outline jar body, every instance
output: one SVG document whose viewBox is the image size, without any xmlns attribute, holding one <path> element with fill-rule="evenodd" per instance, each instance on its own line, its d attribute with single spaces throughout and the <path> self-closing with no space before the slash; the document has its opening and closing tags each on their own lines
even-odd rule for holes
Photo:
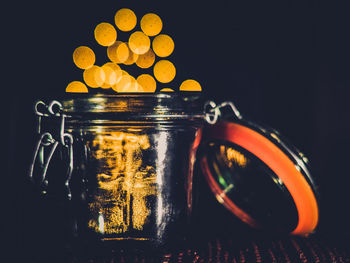
<svg viewBox="0 0 350 263">
<path fill-rule="evenodd" d="M 48 119 L 47 126 L 49 131 L 54 134 L 52 127 L 63 127 L 61 120 L 65 119 L 64 134 L 72 135 L 72 171 L 68 181 L 60 170 L 50 169 L 47 178 L 49 195 L 61 194 L 64 183 L 70 194 L 69 211 L 73 224 L 73 232 L 79 243 L 98 244 L 124 244 L 158 247 L 181 243 L 186 236 L 191 219 L 192 209 L 192 180 L 196 151 L 200 141 L 203 119 L 200 110 L 201 104 L 178 96 L 159 95 L 107 96 L 76 97 L 63 100 L 63 112 L 66 117 L 54 121 Z M 51 166 L 55 166 L 52 160 Z"/>
<path fill-rule="evenodd" d="M 72 130 L 74 140 L 74 158 L 75 162 L 71 182 L 73 210 L 76 220 L 77 234 L 84 239 L 91 239 L 107 241 L 140 241 L 140 243 L 149 242 L 156 245 L 162 245 L 184 237 L 190 222 L 192 207 L 192 187 L 193 165 L 196 149 L 195 140 L 199 133 L 199 127 L 174 126 L 164 127 L 158 125 L 153 127 L 142 126 L 129 126 L 99 127 L 91 127 L 80 134 Z"/>
</svg>

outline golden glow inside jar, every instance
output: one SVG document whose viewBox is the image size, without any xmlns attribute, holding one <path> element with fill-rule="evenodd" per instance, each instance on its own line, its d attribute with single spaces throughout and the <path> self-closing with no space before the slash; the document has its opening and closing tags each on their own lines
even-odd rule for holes
<svg viewBox="0 0 350 263">
<path fill-rule="evenodd" d="M 95 159 L 99 168 L 96 177 L 98 184 L 98 190 L 89 203 L 89 212 L 93 215 L 89 219 L 88 225 L 93 231 L 110 235 L 124 233 L 133 230 L 137 230 L 142 231 L 146 225 L 150 212 L 150 207 L 147 200 L 150 196 L 154 196 L 157 192 L 156 181 L 156 170 L 154 166 L 146 165 L 143 161 L 144 152 L 150 148 L 149 138 L 147 134 L 138 134 L 134 132 L 110 131 L 112 132 L 102 132 L 94 137 L 90 143 L 92 158 Z M 103 226 L 98 219 L 103 216 Z"/>
</svg>

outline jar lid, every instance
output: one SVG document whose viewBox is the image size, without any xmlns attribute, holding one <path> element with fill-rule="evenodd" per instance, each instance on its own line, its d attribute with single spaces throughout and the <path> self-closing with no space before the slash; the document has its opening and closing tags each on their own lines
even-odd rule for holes
<svg viewBox="0 0 350 263">
<path fill-rule="evenodd" d="M 313 232 L 318 224 L 319 211 L 317 202 L 318 196 L 314 181 L 310 174 L 307 159 L 281 136 L 278 132 L 241 119 L 222 120 L 213 125 L 206 125 L 203 131 L 203 138 L 198 156 L 202 171 L 211 189 L 218 201 L 236 216 L 249 225 L 256 228 L 271 229 L 294 234 L 303 235 Z"/>
</svg>

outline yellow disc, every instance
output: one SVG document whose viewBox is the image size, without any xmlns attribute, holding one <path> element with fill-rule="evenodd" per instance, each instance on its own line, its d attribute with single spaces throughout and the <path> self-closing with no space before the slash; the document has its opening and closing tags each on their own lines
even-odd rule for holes
<svg viewBox="0 0 350 263">
<path fill-rule="evenodd" d="M 117 37 L 117 33 L 113 25 L 112 25 L 108 23 L 101 23 L 97 25 L 94 31 L 94 35 L 96 40 L 100 45 L 105 46 L 109 46 L 113 44 L 116 41 Z"/>
<path fill-rule="evenodd" d="M 105 82 L 106 83 L 103 83 L 100 87 L 103 89 L 107 89 L 111 88 L 111 85 L 110 85 Z"/>
<path fill-rule="evenodd" d="M 107 51 L 107 55 L 110 61 L 117 63 L 122 63 L 118 60 L 117 53 L 117 49 L 122 42 L 120 41 L 116 41 L 115 43 L 110 46 L 108 46 Z"/>
<path fill-rule="evenodd" d="M 112 86 L 112 89 L 116 91 L 116 92 L 120 92 L 125 89 L 126 89 L 130 86 L 131 78 L 131 77 L 127 72 L 123 71 L 122 70 L 122 75 L 119 80 L 116 84 Z"/>
<path fill-rule="evenodd" d="M 120 41 L 116 41 L 115 43 L 107 48 L 107 55 L 109 59 L 113 62 L 118 63 L 123 63 L 128 59 L 129 55 L 129 49 L 126 43 L 124 43 Z"/>
<path fill-rule="evenodd" d="M 105 79 L 105 74 L 102 68 L 95 65 L 85 70 L 83 74 L 83 77 L 86 84 L 91 87 L 94 88 L 100 87 L 104 83 Z"/>
<path fill-rule="evenodd" d="M 164 88 L 159 91 L 161 92 L 174 92 L 174 90 L 170 88 Z"/>
<path fill-rule="evenodd" d="M 154 75 L 157 80 L 162 83 L 167 83 L 173 80 L 176 74 L 176 70 L 174 64 L 167 60 L 161 60 L 157 62 L 154 67 L 153 70 Z"/>
<path fill-rule="evenodd" d="M 73 93 L 88 93 L 88 89 L 85 84 L 79 81 L 73 81 L 69 83 L 66 88 L 66 92 Z"/>
<path fill-rule="evenodd" d="M 147 74 L 143 74 L 137 77 L 137 83 L 143 88 L 144 92 L 155 92 L 156 90 L 156 82 L 154 78 L 151 75 Z"/>
<path fill-rule="evenodd" d="M 125 8 L 118 10 L 115 15 L 115 23 L 118 28 L 122 31 L 129 31 L 133 29 L 135 27 L 137 22 L 137 18 L 135 14 L 132 10 Z"/>
<path fill-rule="evenodd" d="M 158 15 L 151 13 L 147 13 L 149 14 L 144 15 L 141 20 L 140 23 L 141 28 L 144 33 L 149 36 L 154 36 L 160 33 L 162 29 L 163 24 L 161 19 Z"/>
<path fill-rule="evenodd" d="M 134 53 L 128 46 L 129 50 L 128 57 L 126 61 L 122 62 L 126 65 L 131 65 L 137 61 L 139 55 Z"/>
<path fill-rule="evenodd" d="M 141 68 L 148 68 L 152 66 L 155 60 L 155 55 L 151 48 L 145 54 L 139 55 L 137 60 L 136 61 L 136 65 Z"/>
<path fill-rule="evenodd" d="M 142 86 L 136 81 L 134 82 L 132 82 L 127 92 L 137 93 L 142 92 L 144 92 L 144 90 Z"/>
<path fill-rule="evenodd" d="M 146 53 L 150 48 L 150 41 L 149 37 L 142 32 L 140 31 L 135 31 L 137 32 L 132 33 L 129 38 L 129 48 L 136 54 L 140 55 Z"/>
<path fill-rule="evenodd" d="M 200 84 L 196 81 L 192 79 L 187 79 L 189 80 L 185 80 L 180 86 L 179 90 L 182 91 L 201 91 L 202 89 Z"/>
<path fill-rule="evenodd" d="M 75 64 L 78 68 L 85 69 L 87 69 L 94 65 L 95 61 L 95 55 L 93 51 L 93 50 L 86 46 L 81 46 L 77 48 L 76 48 L 73 53 L 73 60 Z"/>
<path fill-rule="evenodd" d="M 166 57 L 170 55 L 173 52 L 174 48 L 174 42 L 170 36 L 164 34 L 160 34 L 154 38 L 152 43 L 152 47 L 156 55 L 160 57 Z"/>
<path fill-rule="evenodd" d="M 129 76 L 129 79 L 131 77 L 127 71 L 123 70 L 121 70 L 121 77 L 125 76 Z M 117 82 L 118 83 L 121 78 L 119 78 Z"/>
<path fill-rule="evenodd" d="M 115 63 L 111 62 L 107 62 L 109 63 L 105 63 L 104 66 L 107 66 L 113 69 L 115 73 L 116 77 L 116 80 L 114 84 L 111 85 L 113 85 L 117 83 L 122 75 L 122 71 L 120 67 Z"/>
<path fill-rule="evenodd" d="M 109 85 L 109 87 L 117 83 L 117 77 L 116 73 L 113 68 L 106 64 L 101 67 L 104 72 L 105 76 L 105 79 L 104 84 Z"/>
<path fill-rule="evenodd" d="M 143 92 L 144 91 L 141 85 L 136 81 L 134 77 L 130 76 L 130 80 L 129 85 L 125 85 L 119 92 L 128 93 Z"/>
</svg>

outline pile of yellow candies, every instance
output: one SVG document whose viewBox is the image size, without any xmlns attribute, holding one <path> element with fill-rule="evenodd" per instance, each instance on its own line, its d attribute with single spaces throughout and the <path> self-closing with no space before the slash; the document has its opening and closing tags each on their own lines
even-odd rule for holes
<svg viewBox="0 0 350 263">
<path fill-rule="evenodd" d="M 109 23 L 104 22 L 97 25 L 94 31 L 94 36 L 98 44 L 107 48 L 107 56 L 109 61 L 101 66 L 95 65 L 96 59 L 94 51 L 90 48 L 86 46 L 80 46 L 74 50 L 73 55 L 74 64 L 79 68 L 84 70 L 83 75 L 84 83 L 80 81 L 71 81 L 66 88 L 66 92 L 77 93 L 85 93 L 89 92 L 88 87 L 92 88 L 111 89 L 117 93 L 150 92 L 157 92 L 157 82 L 162 83 L 170 83 L 175 77 L 176 73 L 176 69 L 173 63 L 165 58 L 172 54 L 174 50 L 174 41 L 168 34 L 160 34 L 163 27 L 163 23 L 160 17 L 153 13 L 145 14 L 140 21 L 140 29 L 131 33 L 127 42 L 117 40 L 118 30 L 125 32 L 129 32 L 136 28 L 137 22 L 137 18 L 134 12 L 126 7 L 117 11 L 114 18 L 115 26 Z M 201 85 L 196 81 L 191 78 L 182 82 L 179 88 L 180 91 L 201 91 Z M 141 74 L 135 78 L 127 72 L 126 68 L 132 64 L 136 64 L 140 73 L 144 69 L 150 69 L 153 65 L 153 73 L 154 77 L 150 74 Z M 165 88 L 158 90 L 161 92 L 175 92 L 170 88 Z"/>
</svg>

